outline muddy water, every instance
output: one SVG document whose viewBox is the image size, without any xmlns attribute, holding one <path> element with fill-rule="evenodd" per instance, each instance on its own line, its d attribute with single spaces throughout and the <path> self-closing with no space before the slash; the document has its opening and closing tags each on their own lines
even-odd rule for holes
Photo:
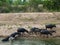
<svg viewBox="0 0 60 45">
<path fill-rule="evenodd" d="M 1 45 L 60 45 L 60 39 L 19 39 L 7 42 L 2 42 L 1 40 L 4 38 L 0 38 L 0 44 Z"/>
</svg>

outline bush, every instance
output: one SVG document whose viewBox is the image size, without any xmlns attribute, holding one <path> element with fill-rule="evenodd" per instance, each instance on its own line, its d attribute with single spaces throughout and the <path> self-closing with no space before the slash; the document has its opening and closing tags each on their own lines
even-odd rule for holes
<svg viewBox="0 0 60 45">
<path fill-rule="evenodd" d="M 7 7 L 2 7 L 4 8 L 0 8 L 0 13 L 9 13 L 10 11 L 11 10 Z"/>
</svg>

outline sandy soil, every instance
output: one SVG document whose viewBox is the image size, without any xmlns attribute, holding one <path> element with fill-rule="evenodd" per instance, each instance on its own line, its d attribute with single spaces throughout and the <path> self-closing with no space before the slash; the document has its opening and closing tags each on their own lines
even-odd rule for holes
<svg viewBox="0 0 60 45">
<path fill-rule="evenodd" d="M 39 13 L 6 13 L 8 14 L 4 13 L 2 14 L 1 12 L 0 17 L 0 36 L 7 36 L 14 32 L 16 32 L 16 31 L 19 27 L 23 27 L 27 29 L 29 32 L 30 28 L 34 27 L 43 28 L 45 29 L 45 24 L 49 24 L 50 23 L 58 25 L 57 26 L 57 27 L 53 29 L 56 30 L 56 34 L 53 35 L 58 36 L 60 36 L 60 12 L 56 12 L 50 13 L 52 12 L 45 13 L 47 12 L 41 13 L 43 12 Z"/>
</svg>

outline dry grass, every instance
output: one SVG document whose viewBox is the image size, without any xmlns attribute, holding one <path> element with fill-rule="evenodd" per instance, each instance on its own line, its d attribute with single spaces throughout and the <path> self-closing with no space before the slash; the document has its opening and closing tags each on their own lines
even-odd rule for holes
<svg viewBox="0 0 60 45">
<path fill-rule="evenodd" d="M 59 27 L 58 25 L 56 29 L 57 31 L 56 35 L 60 35 L 60 12 L 54 12 L 52 13 L 9 13 L 5 14 L 4 12 L 4 14 L 0 14 L 0 35 L 9 35 L 14 32 L 16 32 L 17 28 L 21 27 L 23 27 L 29 30 L 31 27 L 45 28 L 45 26 L 43 25 L 48 24 L 50 23 L 59 25 Z M 16 27 L 9 27 L 10 25 L 12 25 L 10 26 L 16 25 Z M 5 26 L 7 25 L 8 27 Z M 2 27 L 3 26 L 5 27 Z M 19 26 L 20 27 L 18 27 L 18 26 Z M 9 26 L 8 26 L 8 25 L 9 25 Z"/>
</svg>

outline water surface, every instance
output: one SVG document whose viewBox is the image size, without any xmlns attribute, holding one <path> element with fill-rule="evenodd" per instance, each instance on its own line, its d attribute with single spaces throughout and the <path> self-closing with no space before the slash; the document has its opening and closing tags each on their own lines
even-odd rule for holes
<svg viewBox="0 0 60 45">
<path fill-rule="evenodd" d="M 0 38 L 0 44 L 1 45 L 60 45 L 60 39 L 21 39 L 23 38 L 15 40 L 7 42 L 2 42 L 1 40 L 4 38 Z"/>
</svg>

